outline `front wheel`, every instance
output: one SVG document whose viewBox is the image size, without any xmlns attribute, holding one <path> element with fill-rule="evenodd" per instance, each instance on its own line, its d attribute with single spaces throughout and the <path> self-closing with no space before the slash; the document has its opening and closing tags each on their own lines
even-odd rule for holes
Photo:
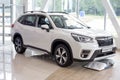
<svg viewBox="0 0 120 80">
<path fill-rule="evenodd" d="M 73 62 L 71 56 L 71 54 L 69 50 L 65 45 L 61 44 L 59 45 L 55 48 L 54 54 L 56 63 L 60 66 L 63 67 L 65 67 L 70 66 Z"/>
<path fill-rule="evenodd" d="M 17 53 L 22 54 L 25 52 L 26 48 L 23 47 L 23 42 L 21 37 L 15 37 L 14 42 L 15 49 Z"/>
</svg>

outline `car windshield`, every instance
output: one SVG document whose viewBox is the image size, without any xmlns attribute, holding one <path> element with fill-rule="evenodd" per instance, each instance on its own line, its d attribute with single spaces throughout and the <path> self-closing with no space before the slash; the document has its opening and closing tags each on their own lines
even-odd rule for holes
<svg viewBox="0 0 120 80">
<path fill-rule="evenodd" d="M 53 21 L 56 26 L 56 27 L 60 28 L 69 29 L 83 29 L 84 27 L 88 27 L 84 25 L 79 22 L 79 20 L 74 17 L 67 15 L 52 15 L 49 17 L 51 17 Z"/>
</svg>

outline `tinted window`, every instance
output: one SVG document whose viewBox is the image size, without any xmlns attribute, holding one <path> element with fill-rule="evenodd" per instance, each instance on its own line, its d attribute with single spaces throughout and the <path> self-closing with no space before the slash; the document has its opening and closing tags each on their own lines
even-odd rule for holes
<svg viewBox="0 0 120 80">
<path fill-rule="evenodd" d="M 36 16 L 34 15 L 26 15 L 28 16 L 23 16 L 17 21 L 20 22 L 22 24 L 31 26 L 35 26 L 36 24 Z"/>
<path fill-rule="evenodd" d="M 38 16 L 38 25 L 37 23 L 38 27 L 41 27 L 41 25 L 47 25 L 51 28 L 50 22 L 48 18 L 44 16 Z"/>
<path fill-rule="evenodd" d="M 23 16 L 19 18 L 18 21 L 19 22 L 21 23 L 23 20 L 25 16 Z"/>
<path fill-rule="evenodd" d="M 52 19 L 55 25 L 60 28 L 63 28 L 64 26 L 62 18 L 63 17 L 58 15 L 56 16 L 51 16 Z"/>
</svg>

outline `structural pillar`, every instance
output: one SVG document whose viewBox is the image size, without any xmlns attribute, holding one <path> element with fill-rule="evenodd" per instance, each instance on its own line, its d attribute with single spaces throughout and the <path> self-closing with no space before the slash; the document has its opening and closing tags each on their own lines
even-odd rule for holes
<svg viewBox="0 0 120 80">
<path fill-rule="evenodd" d="M 109 0 L 102 0 L 102 3 L 105 9 L 108 14 L 109 18 L 110 18 L 113 25 L 117 33 L 118 37 L 117 36 L 116 41 L 117 45 L 116 43 L 118 49 L 119 48 L 120 50 L 120 25 L 118 19 L 112 6 Z"/>
</svg>

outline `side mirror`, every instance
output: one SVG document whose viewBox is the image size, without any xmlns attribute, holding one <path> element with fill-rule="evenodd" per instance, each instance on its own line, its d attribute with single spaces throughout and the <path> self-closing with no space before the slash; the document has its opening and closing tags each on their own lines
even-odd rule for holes
<svg viewBox="0 0 120 80">
<path fill-rule="evenodd" d="M 41 25 L 41 28 L 44 29 L 49 30 L 49 26 L 47 25 Z"/>
<path fill-rule="evenodd" d="M 48 33 L 49 31 L 49 26 L 47 25 L 41 25 L 41 29 L 43 29 L 44 30 L 45 29 Z"/>
<path fill-rule="evenodd" d="M 87 28 L 90 29 L 92 28 L 88 26 Z"/>
</svg>

